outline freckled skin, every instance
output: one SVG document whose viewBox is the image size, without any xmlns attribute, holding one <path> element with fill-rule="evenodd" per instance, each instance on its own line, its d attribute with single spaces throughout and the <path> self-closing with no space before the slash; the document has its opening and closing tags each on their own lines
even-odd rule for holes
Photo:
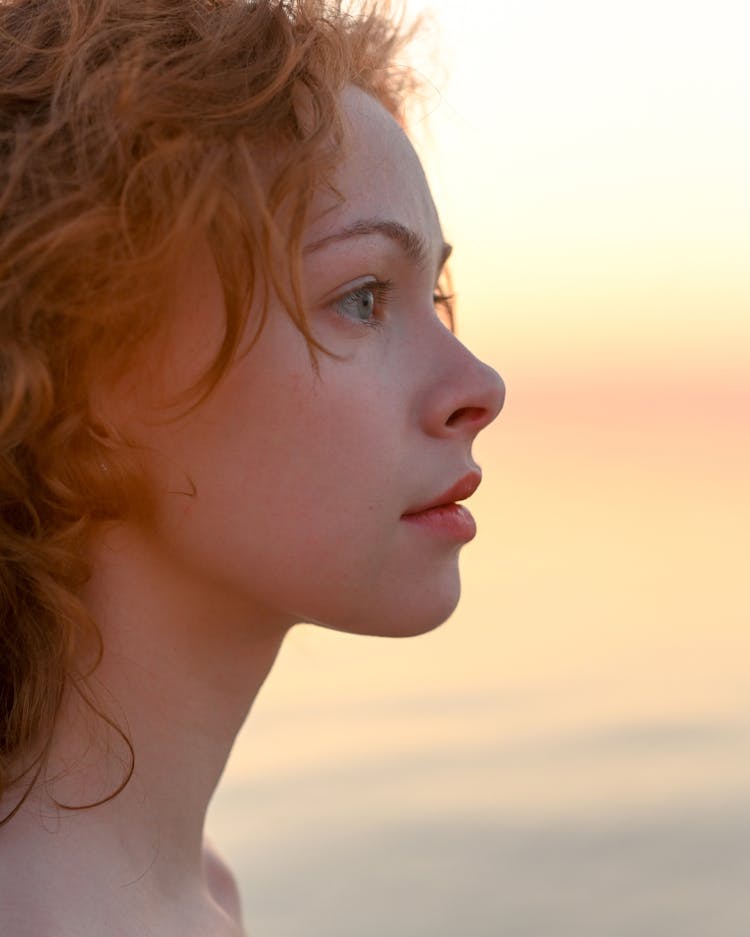
<svg viewBox="0 0 750 937">
<path fill-rule="evenodd" d="M 379 234 L 337 242 L 305 256 L 304 285 L 312 331 L 340 360 L 321 355 L 319 377 L 313 373 L 304 341 L 277 302 L 257 344 L 232 370 L 204 404 L 174 424 L 154 426 L 136 418 L 135 432 L 159 454 L 151 468 L 159 490 L 184 489 L 186 476 L 195 482 L 197 497 L 162 494 L 154 542 L 195 581 L 202 580 L 215 603 L 230 594 L 254 618 L 260 615 L 288 625 L 300 619 L 356 632 L 396 635 L 418 633 L 438 625 L 454 609 L 459 593 L 457 558 L 460 544 L 432 539 L 400 521 L 405 510 L 442 493 L 473 466 L 470 453 L 473 437 L 497 415 L 502 404 L 503 387 L 495 372 L 472 356 L 435 315 L 433 296 L 444 244 L 438 217 L 418 159 L 404 133 L 379 104 L 357 90 L 345 93 L 349 120 L 348 152 L 334 183 L 344 199 L 333 207 L 322 196 L 314 206 L 307 242 L 312 243 L 365 218 L 395 221 L 417 233 L 427 245 L 427 262 L 418 267 L 395 242 Z M 213 348 L 208 336 L 218 337 L 221 313 L 219 285 L 209 255 L 198 254 L 180 291 L 180 333 L 165 382 L 171 388 L 187 383 L 199 362 L 195 350 Z M 339 292 L 369 276 L 392 282 L 377 329 L 342 315 Z"/>
</svg>

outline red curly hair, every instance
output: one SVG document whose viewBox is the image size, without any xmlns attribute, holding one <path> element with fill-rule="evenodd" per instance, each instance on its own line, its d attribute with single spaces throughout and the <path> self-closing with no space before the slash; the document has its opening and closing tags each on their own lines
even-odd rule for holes
<svg viewBox="0 0 750 937">
<path fill-rule="evenodd" d="M 121 373 L 164 319 L 166 271 L 174 268 L 199 233 L 207 238 L 222 280 L 227 324 L 221 349 L 193 392 L 193 403 L 211 390 L 232 361 L 246 327 L 250 298 L 276 291 L 315 354 L 302 303 L 298 271 L 300 241 L 312 192 L 329 179 L 340 155 L 342 132 L 339 91 L 352 83 L 375 96 L 398 119 L 414 80 L 396 61 L 406 36 L 388 10 L 370 5 L 355 14 L 328 0 L 1 0 L 0 11 L 0 796 L 30 774 L 29 790 L 41 771 L 65 689 L 86 685 L 79 663 L 85 648 L 101 654 L 99 633 L 77 597 L 89 574 L 84 546 L 95 522 L 124 517 L 140 499 L 138 466 L 126 439 L 96 411 L 94 389 Z"/>
</svg>

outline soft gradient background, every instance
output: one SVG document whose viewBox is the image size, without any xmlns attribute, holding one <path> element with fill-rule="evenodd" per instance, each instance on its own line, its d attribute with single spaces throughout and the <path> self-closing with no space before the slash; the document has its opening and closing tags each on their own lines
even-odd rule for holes
<svg viewBox="0 0 750 937">
<path fill-rule="evenodd" d="M 745 937 L 750 931 L 750 58 L 750 6 L 745 2 L 543 0 L 435 2 L 433 27 L 415 61 L 431 83 L 414 129 L 454 252 L 461 338 L 503 372 L 508 388 L 507 410 L 476 447 L 486 480 L 473 502 L 481 534 L 463 553 L 464 599 L 450 622 L 430 636 L 398 642 L 361 639 L 305 628 L 293 633 L 243 732 L 210 815 L 209 830 L 239 873 L 249 931 L 256 937 Z"/>
</svg>

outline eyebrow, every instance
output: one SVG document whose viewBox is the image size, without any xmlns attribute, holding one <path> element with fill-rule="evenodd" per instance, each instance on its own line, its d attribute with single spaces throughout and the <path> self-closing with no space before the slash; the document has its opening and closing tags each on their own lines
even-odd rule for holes
<svg viewBox="0 0 750 937">
<path fill-rule="evenodd" d="M 359 221 L 341 230 L 326 236 L 312 243 L 304 248 L 304 252 L 308 253 L 324 248 L 330 244 L 355 238 L 377 235 L 382 235 L 398 244 L 409 259 L 419 266 L 425 265 L 427 261 L 428 251 L 426 242 L 418 233 L 396 221 L 375 219 Z M 451 245 L 444 243 L 442 247 L 440 262 L 440 268 L 444 265 L 453 250 Z"/>
</svg>

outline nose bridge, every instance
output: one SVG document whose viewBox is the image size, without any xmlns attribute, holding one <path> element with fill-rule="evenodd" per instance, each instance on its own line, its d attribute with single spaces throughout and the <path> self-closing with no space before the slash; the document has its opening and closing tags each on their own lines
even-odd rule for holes
<svg viewBox="0 0 750 937">
<path fill-rule="evenodd" d="M 436 386 L 427 418 L 430 432 L 437 435 L 472 438 L 496 418 L 504 405 L 505 395 L 505 384 L 497 371 L 477 357 L 452 333 L 444 333 L 447 341 L 442 367 L 439 374 L 435 371 Z"/>
</svg>

